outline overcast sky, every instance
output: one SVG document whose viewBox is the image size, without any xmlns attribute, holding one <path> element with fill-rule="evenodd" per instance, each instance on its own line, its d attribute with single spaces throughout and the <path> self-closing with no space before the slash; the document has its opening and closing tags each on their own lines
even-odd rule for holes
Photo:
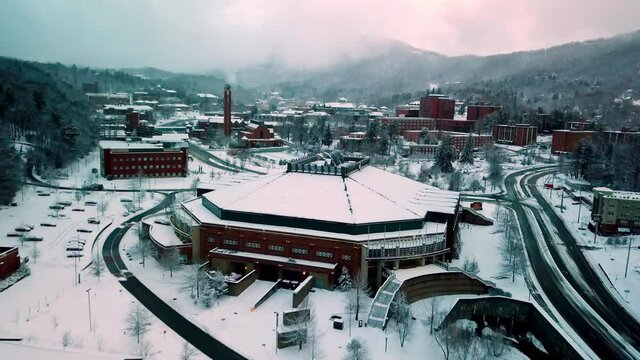
<svg viewBox="0 0 640 360">
<path fill-rule="evenodd" d="M 243 66 L 281 58 L 292 66 L 313 67 L 368 53 L 372 44 L 385 39 L 401 40 L 413 46 L 450 55 L 473 54 L 482 55 L 541 48 L 572 41 L 611 36 L 640 28 L 640 0 L 377 0 L 229 0 L 225 1 L 173 0 L 103 0 L 0 0 L 0 55 L 43 61 L 56 61 L 103 67 L 153 66 L 171 70 L 200 71 L 215 69 L 233 70 Z"/>
</svg>

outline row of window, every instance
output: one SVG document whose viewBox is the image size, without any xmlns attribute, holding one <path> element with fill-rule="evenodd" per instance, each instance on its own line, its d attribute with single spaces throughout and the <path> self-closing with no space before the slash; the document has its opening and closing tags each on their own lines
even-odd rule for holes
<svg viewBox="0 0 640 360">
<path fill-rule="evenodd" d="M 145 173 L 144 176 L 151 177 L 168 177 L 166 176 L 173 177 L 182 176 L 182 173 L 178 173 L 173 172 L 169 173 Z M 139 175 L 135 174 L 114 174 L 110 176 L 112 176 L 115 178 L 125 178 L 136 177 Z"/>
<path fill-rule="evenodd" d="M 128 170 L 133 169 L 131 170 L 140 169 L 168 169 L 175 168 L 179 169 L 182 168 L 182 164 L 169 164 L 167 165 L 146 165 L 118 166 L 113 166 L 112 169 L 115 170 Z"/>
<path fill-rule="evenodd" d="M 178 160 L 178 161 L 182 160 L 182 155 L 177 155 L 179 156 L 165 156 L 159 157 L 161 156 L 151 157 L 114 157 L 114 162 L 145 161 L 150 161 L 171 160 L 175 161 Z"/>
<path fill-rule="evenodd" d="M 292 253 L 298 255 L 309 255 L 309 249 L 302 247 L 292 247 Z M 276 244 L 269 244 L 266 248 L 270 251 L 281 252 L 285 252 L 285 246 Z M 333 252 L 319 250 L 315 252 L 315 256 L 319 257 L 328 258 L 333 258 Z M 223 242 L 224 245 L 233 246 L 238 246 L 240 241 L 233 239 L 224 239 Z M 261 244 L 257 242 L 250 242 L 245 242 L 245 246 L 249 248 L 257 249 L 261 249 Z M 353 256 L 346 254 L 341 255 L 341 259 L 345 261 L 350 261 Z M 206 240 L 210 243 L 214 243 L 214 238 L 210 237 Z"/>
</svg>

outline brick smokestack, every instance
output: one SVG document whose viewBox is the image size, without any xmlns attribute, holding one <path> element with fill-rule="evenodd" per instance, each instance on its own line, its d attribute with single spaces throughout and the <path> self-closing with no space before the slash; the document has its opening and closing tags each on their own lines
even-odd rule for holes
<svg viewBox="0 0 640 360">
<path fill-rule="evenodd" d="M 227 138 L 231 136 L 231 90 L 230 85 L 226 84 L 224 90 L 224 134 Z"/>
</svg>

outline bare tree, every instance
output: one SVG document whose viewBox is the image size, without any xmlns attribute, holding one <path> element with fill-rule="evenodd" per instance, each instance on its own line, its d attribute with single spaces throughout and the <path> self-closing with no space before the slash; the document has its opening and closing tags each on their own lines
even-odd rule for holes
<svg viewBox="0 0 640 360">
<path fill-rule="evenodd" d="M 359 318 L 360 307 L 366 307 L 366 302 L 369 298 L 372 292 L 369 286 L 365 275 L 360 271 L 352 280 L 352 288 L 349 295 L 354 305 L 355 316 L 356 322 Z"/>
<path fill-rule="evenodd" d="M 216 272 L 206 273 L 205 282 L 203 288 L 203 292 L 200 300 L 206 307 L 210 307 L 213 302 L 217 300 L 228 292 L 228 286 L 222 273 L 218 271 L 214 271 Z"/>
<path fill-rule="evenodd" d="M 478 261 L 474 258 L 470 258 L 472 259 L 465 258 L 463 265 L 463 270 L 469 273 L 471 273 L 476 275 L 480 272 Z"/>
<path fill-rule="evenodd" d="M 99 255 L 95 255 L 93 259 L 91 265 L 91 274 L 97 278 L 99 280 L 101 276 L 104 271 L 104 267 L 102 263 L 102 260 Z"/>
<path fill-rule="evenodd" d="M 140 339 L 145 333 L 149 331 L 149 327 L 151 326 L 151 321 L 152 317 L 148 310 L 139 304 L 137 303 L 132 305 L 130 309 L 126 319 L 126 323 L 127 327 L 125 329 L 128 331 L 130 336 L 135 336 L 139 345 L 140 343 Z"/>
<path fill-rule="evenodd" d="M 31 256 L 34 262 L 35 263 L 36 263 L 38 258 L 39 258 L 40 254 L 40 250 L 38 249 L 36 241 L 35 243 L 34 241 L 32 250 L 31 252 Z"/>
<path fill-rule="evenodd" d="M 357 338 L 353 338 L 348 344 L 346 348 L 347 353 L 344 359 L 347 360 L 365 360 L 369 359 L 368 351 L 366 345 L 365 341 Z"/>
<path fill-rule="evenodd" d="M 524 252 L 517 223 L 513 214 L 509 210 L 504 217 L 502 240 L 500 246 L 500 252 L 502 260 L 501 267 L 502 275 L 506 276 L 510 275 L 513 283 L 515 280 L 515 276 L 523 274 L 524 267 L 523 265 L 524 257 Z"/>
<path fill-rule="evenodd" d="M 185 341 L 183 344 L 180 356 L 180 360 L 192 360 L 198 351 L 187 342 Z"/>
<path fill-rule="evenodd" d="M 396 324 L 396 328 L 398 333 L 401 346 L 402 347 L 411 330 L 412 324 L 412 314 L 411 307 L 404 292 L 399 292 L 396 296 L 392 304 L 391 311 L 392 318 L 394 319 Z"/>
<path fill-rule="evenodd" d="M 63 348 L 65 348 L 71 345 L 73 340 L 72 337 L 70 330 L 67 330 L 63 332 L 62 338 L 62 342 Z"/>
<path fill-rule="evenodd" d="M 436 342 L 440 348 L 443 354 L 444 360 L 449 360 L 451 353 L 452 347 L 456 334 L 456 328 L 453 326 L 447 326 L 446 328 L 437 330 L 433 333 L 434 338 Z M 446 316 L 446 312 L 438 312 L 436 315 L 435 321 L 438 322 Z"/>
<path fill-rule="evenodd" d="M 289 326 L 291 330 L 287 332 L 287 336 L 285 340 L 286 344 L 291 344 L 298 345 L 299 350 L 301 350 L 303 344 L 307 342 L 308 336 L 308 327 L 311 320 L 311 312 L 308 306 L 308 301 L 305 300 L 299 307 L 295 314 L 291 315 L 291 321 Z"/>
<path fill-rule="evenodd" d="M 140 259 L 142 264 L 144 268 L 146 263 L 146 258 L 151 255 L 152 251 L 154 250 L 152 246 L 149 241 L 143 240 L 139 238 L 138 242 L 134 246 L 131 252 L 133 256 Z"/>
<path fill-rule="evenodd" d="M 139 342 L 138 351 L 138 355 L 144 360 L 150 360 L 155 358 L 153 353 L 153 349 L 152 345 L 149 341 L 143 340 Z"/>
<path fill-rule="evenodd" d="M 163 255 L 162 253 L 161 263 L 165 270 L 168 270 L 170 273 L 171 278 L 174 270 L 180 265 L 181 261 L 181 257 L 178 249 L 174 248 L 169 248 Z"/>
<path fill-rule="evenodd" d="M 483 331 L 484 345 L 486 353 L 494 357 L 501 357 L 506 350 L 507 344 L 505 341 L 505 332 L 503 328 L 493 329 L 485 328 Z"/>
<path fill-rule="evenodd" d="M 208 278 L 204 271 L 202 271 L 201 266 L 202 265 L 194 264 L 189 266 L 188 265 L 188 270 L 183 283 L 180 289 L 181 292 L 188 292 L 190 296 L 195 302 L 199 301 L 200 295 L 204 293 L 204 289 L 206 282 Z"/>
<path fill-rule="evenodd" d="M 475 333 L 475 323 L 460 323 L 450 325 L 455 329 L 452 345 L 452 352 L 455 356 L 457 360 L 464 360 L 482 358 L 485 356 L 481 353 L 484 351 L 480 338 Z"/>
<path fill-rule="evenodd" d="M 429 331 L 430 335 L 433 335 L 434 324 L 439 313 L 439 298 L 433 295 L 426 304 L 426 310 L 425 312 L 427 316 L 427 323 L 429 327 Z"/>
</svg>

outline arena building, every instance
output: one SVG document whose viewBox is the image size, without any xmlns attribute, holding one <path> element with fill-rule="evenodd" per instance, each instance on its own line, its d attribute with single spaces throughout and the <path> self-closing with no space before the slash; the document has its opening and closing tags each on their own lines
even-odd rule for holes
<svg viewBox="0 0 640 360">
<path fill-rule="evenodd" d="M 285 279 L 299 282 L 309 275 L 315 276 L 317 288 L 333 288 L 343 265 L 353 274 L 360 272 L 367 275 L 372 286 L 380 286 L 384 269 L 416 266 L 437 260 L 447 260 L 454 254 L 459 210 L 459 193 L 442 190 L 369 166 L 369 158 L 353 158 L 327 154 L 302 158 L 288 164 L 287 170 L 207 193 L 200 197 L 183 203 L 172 217 L 172 225 L 184 235 L 191 234 L 193 261 L 208 260 L 211 267 L 229 273 L 244 274 L 255 269 L 260 279 L 267 280 Z"/>
</svg>

